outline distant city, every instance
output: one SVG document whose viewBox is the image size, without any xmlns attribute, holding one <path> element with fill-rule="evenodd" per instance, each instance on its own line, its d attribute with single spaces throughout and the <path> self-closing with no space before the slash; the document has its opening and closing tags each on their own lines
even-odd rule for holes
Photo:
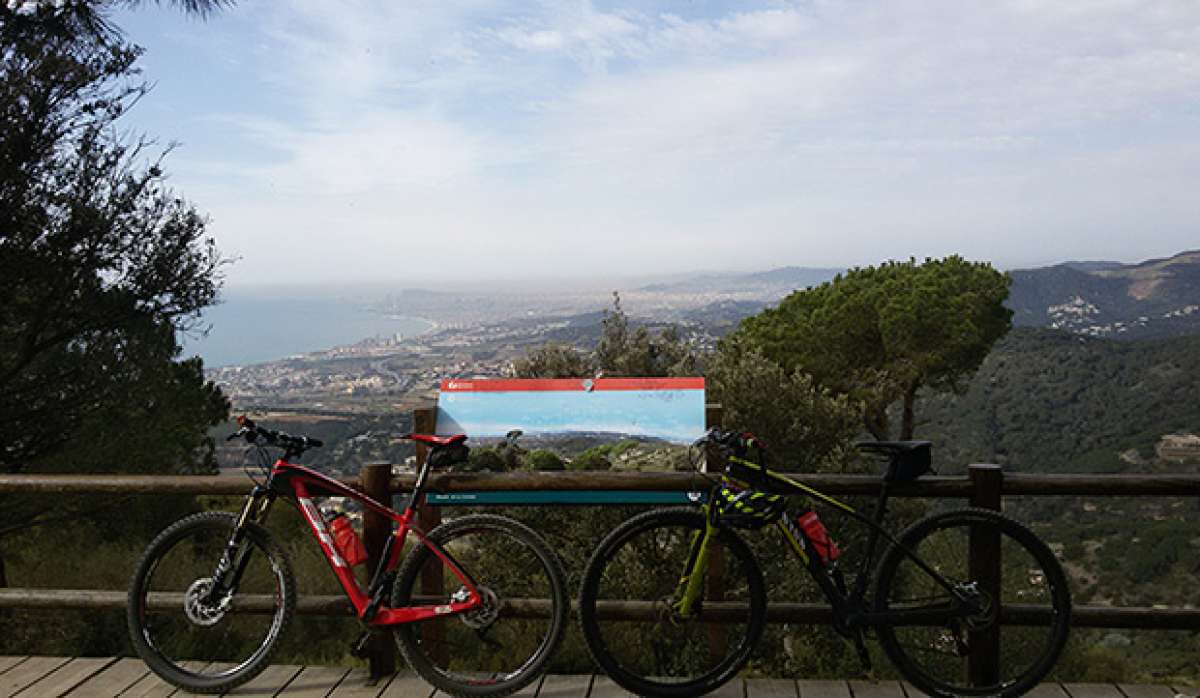
<svg viewBox="0 0 1200 698">
<path fill-rule="evenodd" d="M 214 310 L 212 338 L 221 337 L 222 348 L 205 354 L 208 373 L 240 407 L 361 414 L 405 410 L 430 399 L 439 380 L 448 377 L 492 377 L 508 375 L 513 359 L 548 340 L 587 348 L 599 338 L 602 313 L 613 305 L 611 291 L 566 289 L 556 293 L 508 287 L 494 292 L 475 290 L 461 293 L 413 289 L 307 300 L 296 296 L 238 296 Z M 1038 269 L 1014 271 L 1010 301 L 1016 325 L 1048 327 L 1094 337 L 1138 339 L 1196 333 L 1200 325 L 1200 252 L 1185 252 L 1170 258 L 1133 265 L 1093 262 L 1070 262 Z M 752 274 L 706 274 L 619 290 L 623 309 L 638 323 L 677 326 L 685 340 L 699 351 L 707 351 L 741 319 L 775 303 L 792 291 L 832 279 L 840 269 L 788 267 Z M 235 355 L 240 350 L 246 358 L 237 363 L 216 358 Z"/>
</svg>

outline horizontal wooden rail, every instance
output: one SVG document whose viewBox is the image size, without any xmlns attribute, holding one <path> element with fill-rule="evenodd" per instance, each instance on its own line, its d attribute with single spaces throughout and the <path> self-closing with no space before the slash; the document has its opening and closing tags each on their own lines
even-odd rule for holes
<svg viewBox="0 0 1200 698">
<path fill-rule="evenodd" d="M 61 610 L 110 610 L 125 609 L 128 602 L 128 593 L 123 591 L 78 589 L 6 588 L 0 588 L 0 608 L 15 608 Z M 344 595 L 306 595 L 298 597 L 296 611 L 301 614 L 335 616 L 353 616 L 353 608 Z M 238 597 L 238 609 L 243 612 L 252 613 L 270 612 L 274 607 L 275 597 L 267 594 L 254 595 L 242 595 Z M 182 611 L 183 593 L 152 593 L 150 599 L 150 609 L 178 608 Z"/>
<path fill-rule="evenodd" d="M 129 494 L 232 495 L 247 495 L 254 484 L 246 475 L 191 476 L 181 475 L 68 475 L 46 474 L 42 475 L 0 475 L 0 493 L 45 494 Z M 355 478 L 342 480 L 348 484 L 357 486 L 359 481 Z"/>
<path fill-rule="evenodd" d="M 706 489 L 706 481 L 696 474 L 681 472 L 580 471 L 576 472 L 440 473 L 430 476 L 430 489 L 443 492 L 556 490 L 561 491 L 605 490 L 624 491 L 686 491 Z M 49 494 L 155 494 L 244 495 L 253 483 L 244 476 L 56 475 L 0 475 L 0 493 Z M 1007 496 L 1200 496 L 1200 474 L 1160 475 L 1037 475 L 1005 472 L 1000 492 Z M 933 476 L 910 484 L 894 486 L 894 496 L 942 498 L 972 496 L 974 486 L 966 476 Z M 803 482 L 832 495 L 873 495 L 879 493 L 880 478 L 866 475 L 796 474 Z M 410 492 L 414 478 L 411 474 L 392 477 L 389 489 L 395 493 Z M 359 487 L 359 478 L 343 478 L 342 482 Z"/>
<path fill-rule="evenodd" d="M 1072 625 L 1078 627 L 1149 629 L 1200 630 L 1200 609 L 1163 609 L 1144 607 L 1118 607 L 1087 605 L 1072 608 Z M 128 594 L 120 591 L 79 589 L 0 588 L 0 608 L 16 608 L 58 610 L 122 610 L 126 608 Z M 828 604 L 771 603 L 766 610 L 769 622 L 827 625 L 833 621 L 832 612 Z M 655 620 L 659 611 L 652 602 L 624 602 L 598 601 L 598 617 L 615 620 L 644 621 Z M 298 598 L 296 611 L 302 615 L 352 616 L 352 608 L 343 595 L 305 595 Z M 1039 625 L 1046 622 L 1048 608 L 1025 605 L 1004 606 L 1001 613 L 1002 623 L 1008 625 Z M 546 617 L 551 609 L 548 599 L 506 599 L 503 615 L 523 618 Z M 737 622 L 744 618 L 747 605 L 730 602 L 709 602 L 704 605 L 704 617 L 715 622 Z M 269 595 L 247 595 L 239 597 L 236 611 L 248 613 L 270 612 L 274 607 L 274 597 Z M 150 596 L 151 609 L 181 608 L 184 596 L 179 593 L 157 593 Z M 416 596 L 415 602 L 433 602 L 434 598 Z"/>
</svg>

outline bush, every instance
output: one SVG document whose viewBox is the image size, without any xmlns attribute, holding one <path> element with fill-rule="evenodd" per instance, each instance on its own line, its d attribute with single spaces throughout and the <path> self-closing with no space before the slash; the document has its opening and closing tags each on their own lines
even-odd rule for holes
<svg viewBox="0 0 1200 698">
<path fill-rule="evenodd" d="M 529 470 L 542 471 L 559 471 L 564 470 L 564 462 L 558 455 L 551 451 L 543 449 L 538 449 L 529 453 L 526 459 L 525 468 Z"/>
<path fill-rule="evenodd" d="M 608 453 L 610 449 L 606 446 L 597 446 L 589 449 L 581 453 L 572 460 L 569 464 L 570 469 L 575 470 L 611 470 L 612 464 L 608 457 Z"/>
<path fill-rule="evenodd" d="M 466 464 L 462 465 L 460 469 L 465 472 L 503 472 L 507 469 L 504 457 L 495 448 L 476 448 L 471 451 Z"/>
<path fill-rule="evenodd" d="M 723 408 L 722 421 L 726 428 L 751 431 L 763 440 L 773 457 L 773 465 L 781 469 L 813 471 L 843 470 L 850 456 L 851 442 L 861 425 L 859 407 L 848 398 L 817 387 L 811 377 L 799 371 L 789 373 L 754 349 L 734 340 L 725 340 L 708 369 L 707 388 L 713 400 L 721 403 Z"/>
</svg>

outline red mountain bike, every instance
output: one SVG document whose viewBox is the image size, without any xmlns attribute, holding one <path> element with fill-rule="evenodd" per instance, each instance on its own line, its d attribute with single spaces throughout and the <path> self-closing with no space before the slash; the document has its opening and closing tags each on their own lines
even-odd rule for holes
<svg viewBox="0 0 1200 698">
<path fill-rule="evenodd" d="M 244 438 L 255 447 L 265 479 L 255 484 L 240 513 L 206 512 L 186 517 L 164 530 L 149 546 L 138 565 L 129 593 L 128 622 L 134 648 L 154 672 L 170 683 L 193 692 L 222 693 L 251 679 L 265 668 L 296 607 L 296 584 L 288 555 L 261 524 L 272 503 L 279 498 L 297 506 L 365 629 L 357 647 L 361 649 L 372 631 L 393 628 L 399 649 L 414 670 L 435 687 L 453 695 L 504 696 L 532 682 L 543 670 L 563 636 L 569 604 L 561 562 L 540 535 L 513 519 L 491 515 L 472 515 L 453 519 L 426 533 L 414 525 L 415 511 L 431 467 L 451 464 L 466 457 L 465 436 L 441 437 L 406 435 L 432 448 L 402 514 L 341 483 L 290 461 L 322 442 L 262 428 L 239 416 L 240 430 L 228 438 Z M 365 590 L 333 538 L 327 520 L 312 500 L 317 497 L 345 497 L 393 520 L 397 525 Z M 443 579 L 440 591 L 418 595 L 414 589 L 418 579 Z M 410 532 L 418 542 L 401 562 L 403 546 Z M 266 447 L 283 448 L 283 455 L 271 466 Z"/>
</svg>

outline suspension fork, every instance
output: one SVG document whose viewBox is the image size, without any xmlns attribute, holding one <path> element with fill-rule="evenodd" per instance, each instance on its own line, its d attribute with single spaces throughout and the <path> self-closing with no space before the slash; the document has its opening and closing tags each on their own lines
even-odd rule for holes
<svg viewBox="0 0 1200 698">
<path fill-rule="evenodd" d="M 214 574 L 213 592 L 223 595 L 234 593 L 249 562 L 252 545 L 245 545 L 247 525 L 263 520 L 276 495 L 267 488 L 257 484 L 247 498 Z"/>
<path fill-rule="evenodd" d="M 705 528 L 703 532 L 695 532 L 692 537 L 687 563 L 674 595 L 674 610 L 682 617 L 690 617 L 694 612 L 694 607 L 701 595 L 710 549 L 710 541 L 718 532 L 706 504 L 705 509 Z"/>
</svg>

